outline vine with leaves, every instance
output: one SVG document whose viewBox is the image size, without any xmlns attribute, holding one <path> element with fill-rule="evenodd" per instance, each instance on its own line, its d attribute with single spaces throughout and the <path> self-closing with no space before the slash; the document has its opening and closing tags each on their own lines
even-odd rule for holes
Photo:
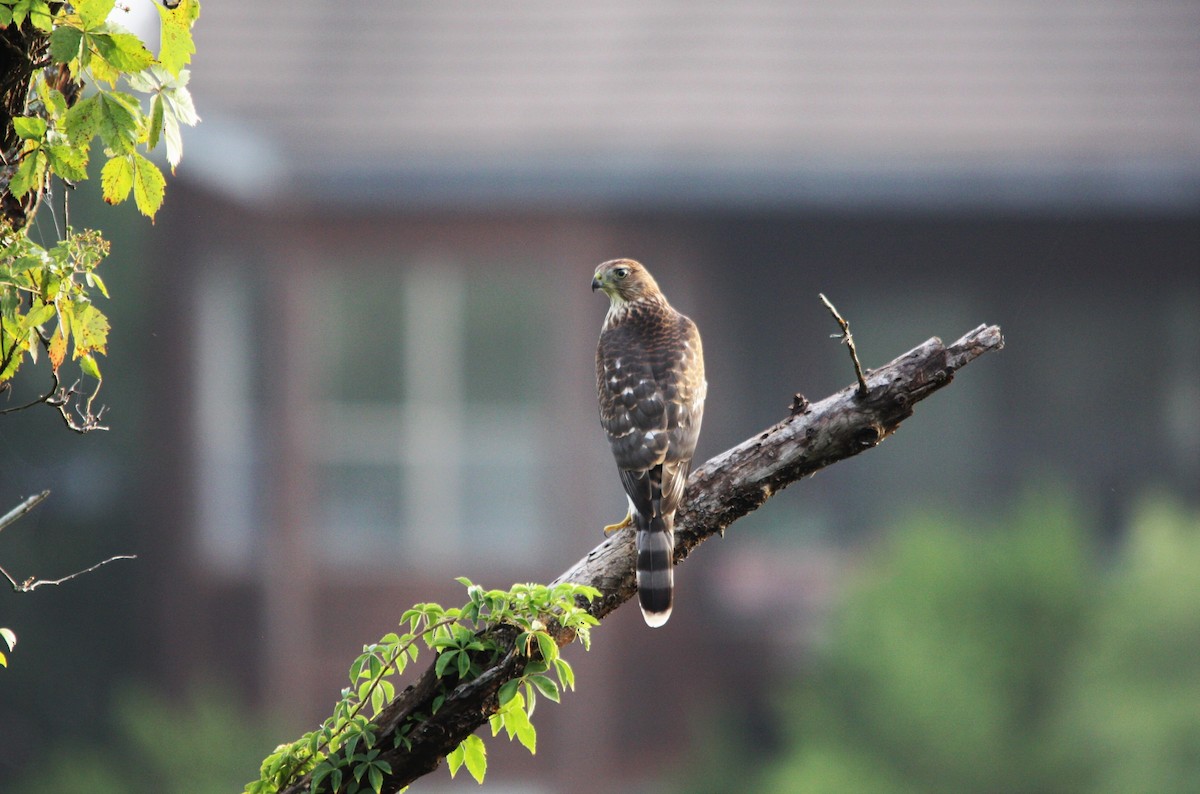
<svg viewBox="0 0 1200 794">
<path fill-rule="evenodd" d="M 594 588 L 569 582 L 554 585 L 518 584 L 507 590 L 486 590 L 463 577 L 457 580 L 467 588 L 468 602 L 460 608 L 446 608 L 434 603 L 420 603 L 405 612 L 399 624 L 405 633 L 392 632 L 365 648 L 349 667 L 350 687 L 344 688 L 331 716 L 316 730 L 291 743 L 279 746 L 261 765 L 260 779 L 247 785 L 244 794 L 276 794 L 303 781 L 310 792 L 327 791 L 348 794 L 380 793 L 384 777 L 392 771 L 377 741 L 379 719 L 396 694 L 396 682 L 409 663 L 417 660 L 422 646 L 436 653 L 435 671 L 440 689 L 430 708 L 435 714 L 456 688 L 474 680 L 506 654 L 522 658 L 522 673 L 500 686 L 490 724 L 493 737 L 502 732 L 535 754 L 537 735 L 531 719 L 539 696 L 558 702 L 562 691 L 574 688 L 574 673 L 548 628 L 552 623 L 574 635 L 586 648 L 590 647 L 590 629 L 599 621 L 583 607 L 599 594 Z M 472 734 L 446 757 L 451 777 L 463 767 L 481 784 L 487 769 L 486 746 L 481 738 Z M 431 714 L 409 714 L 394 733 L 392 750 L 407 744 L 409 735 Z M 512 641 L 505 638 L 515 630 Z"/>
</svg>

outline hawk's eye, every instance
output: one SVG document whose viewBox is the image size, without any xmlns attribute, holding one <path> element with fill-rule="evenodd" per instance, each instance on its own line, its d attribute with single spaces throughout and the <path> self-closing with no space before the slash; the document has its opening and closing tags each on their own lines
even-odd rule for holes
<svg viewBox="0 0 1200 794">
<path fill-rule="evenodd" d="M 617 267 L 613 272 L 617 279 L 625 279 L 629 274 L 630 270 L 626 267 Z"/>
</svg>

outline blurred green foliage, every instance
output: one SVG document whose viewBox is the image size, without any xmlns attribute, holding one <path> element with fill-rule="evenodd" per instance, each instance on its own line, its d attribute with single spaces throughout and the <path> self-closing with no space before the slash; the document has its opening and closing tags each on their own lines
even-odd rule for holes
<svg viewBox="0 0 1200 794">
<path fill-rule="evenodd" d="M 810 668 L 778 698 L 783 726 L 782 750 L 770 761 L 724 767 L 724 782 L 755 780 L 751 790 L 813 794 L 892 792 L 1200 792 L 1200 517 L 1165 498 L 1147 499 L 1135 514 L 1121 548 L 1105 554 L 1093 545 L 1076 508 L 1062 497 L 1043 495 L 1029 498 L 995 527 L 929 516 L 900 527 L 857 574 L 831 620 Z M 725 764 L 739 753 L 720 752 Z"/>
<path fill-rule="evenodd" d="M 110 728 L 91 731 L 92 739 L 48 746 L 40 759 L 27 765 L 25 774 L 9 788 L 8 781 L 0 781 L 0 789 L 15 794 L 30 794 L 48 792 L 103 794 L 223 794 L 241 790 L 244 780 L 254 772 L 279 729 L 251 716 L 250 709 L 217 689 L 200 689 L 183 702 L 172 703 L 143 689 L 121 690 L 113 705 Z"/>
</svg>

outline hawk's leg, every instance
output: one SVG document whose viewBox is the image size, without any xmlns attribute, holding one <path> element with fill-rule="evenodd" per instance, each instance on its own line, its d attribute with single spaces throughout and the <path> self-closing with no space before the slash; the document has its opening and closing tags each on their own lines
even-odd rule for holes
<svg viewBox="0 0 1200 794">
<path fill-rule="evenodd" d="M 604 535 L 610 535 L 628 527 L 633 524 L 632 512 L 630 510 L 623 520 L 615 524 L 607 525 L 603 528 Z"/>
</svg>

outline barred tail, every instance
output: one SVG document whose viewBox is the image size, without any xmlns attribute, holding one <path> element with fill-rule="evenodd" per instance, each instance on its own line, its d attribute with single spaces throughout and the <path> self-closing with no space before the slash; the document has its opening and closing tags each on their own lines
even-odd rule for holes
<svg viewBox="0 0 1200 794">
<path fill-rule="evenodd" d="M 666 623 L 672 611 L 673 591 L 673 516 L 651 518 L 645 528 L 640 520 L 636 537 L 636 575 L 640 605 L 646 623 L 651 627 L 660 627 Z"/>
</svg>

